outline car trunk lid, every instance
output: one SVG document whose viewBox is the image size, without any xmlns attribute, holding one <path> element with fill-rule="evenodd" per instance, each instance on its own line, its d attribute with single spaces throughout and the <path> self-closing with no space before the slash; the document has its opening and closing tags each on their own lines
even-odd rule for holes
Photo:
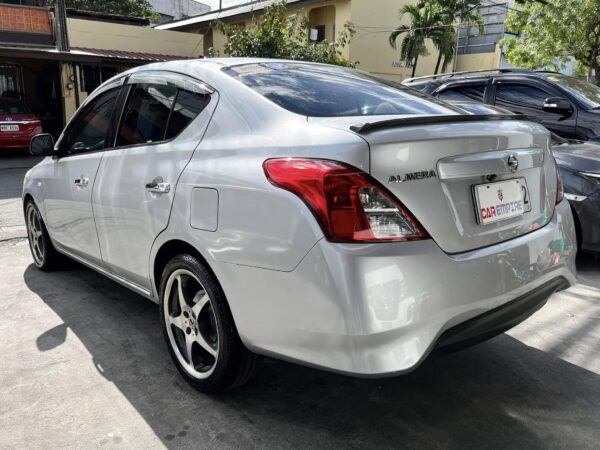
<svg viewBox="0 0 600 450">
<path fill-rule="evenodd" d="M 441 248 L 448 253 L 458 253 L 488 246 L 520 236 L 545 225 L 553 214 L 556 189 L 556 173 L 554 163 L 548 149 L 548 132 L 538 124 L 495 117 L 482 117 L 478 120 L 469 115 L 463 122 L 460 116 L 448 116 L 442 120 L 438 117 L 396 119 L 372 126 L 357 125 L 357 117 L 340 120 L 316 119 L 322 125 L 352 129 L 368 142 L 370 149 L 370 174 L 385 186 L 404 204 Z M 482 207 L 487 208 L 487 214 L 491 216 L 491 207 L 497 208 L 507 217 L 520 211 L 514 205 L 518 195 L 520 189 L 523 213 L 509 218 L 488 217 Z M 510 163 L 509 159 L 518 163 L 518 167 Z"/>
<path fill-rule="evenodd" d="M 4 135 L 14 134 L 31 133 L 36 127 L 40 126 L 40 122 L 37 117 L 31 114 L 0 114 L 0 132 Z"/>
</svg>

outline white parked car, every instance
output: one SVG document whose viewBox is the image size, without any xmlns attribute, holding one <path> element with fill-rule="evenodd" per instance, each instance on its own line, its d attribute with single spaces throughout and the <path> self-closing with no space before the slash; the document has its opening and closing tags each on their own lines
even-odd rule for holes
<svg viewBox="0 0 600 450">
<path fill-rule="evenodd" d="M 202 391 L 215 392 L 241 384 L 252 375 L 261 354 L 357 376 L 391 376 L 415 369 L 433 350 L 451 350 L 497 334 L 527 318 L 554 292 L 575 283 L 575 236 L 571 212 L 562 192 L 556 166 L 549 149 L 549 134 L 542 126 L 510 116 L 475 116 L 406 88 L 349 69 L 301 62 L 252 59 L 205 59 L 154 64 L 130 70 L 104 83 L 86 100 L 55 144 L 49 134 L 33 138 L 31 152 L 48 156 L 25 176 L 23 198 L 34 265 L 43 270 L 54 269 L 65 254 L 160 304 L 162 326 L 173 361 L 186 380 Z"/>
</svg>

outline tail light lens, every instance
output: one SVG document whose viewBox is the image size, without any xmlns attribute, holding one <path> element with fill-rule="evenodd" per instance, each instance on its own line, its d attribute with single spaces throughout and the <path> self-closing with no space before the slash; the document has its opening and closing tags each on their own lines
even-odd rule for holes
<svg viewBox="0 0 600 450">
<path fill-rule="evenodd" d="M 366 242 L 415 240 L 426 239 L 427 235 L 420 225 L 385 187 L 361 170 L 340 162 L 316 159 L 286 158 L 288 159 L 271 159 L 264 162 L 263 166 L 266 176 L 272 184 L 295 194 L 305 202 L 315 216 L 328 240 L 335 242 Z"/>
<path fill-rule="evenodd" d="M 564 196 L 564 189 L 560 172 L 560 167 L 556 164 L 556 160 L 555 162 L 556 171 L 557 185 L 556 200 L 556 204 L 558 204 L 563 200 Z"/>
</svg>

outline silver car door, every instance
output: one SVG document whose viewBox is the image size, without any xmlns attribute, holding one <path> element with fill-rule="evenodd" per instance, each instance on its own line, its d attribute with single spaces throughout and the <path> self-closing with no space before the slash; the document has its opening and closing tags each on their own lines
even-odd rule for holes
<svg viewBox="0 0 600 450">
<path fill-rule="evenodd" d="M 128 81 L 128 93 L 116 137 L 116 147 L 105 154 L 100 167 L 93 194 L 94 211 L 103 261 L 108 269 L 145 289 L 150 289 L 148 261 L 152 244 L 159 233 L 167 227 L 178 178 L 191 157 L 207 126 L 217 101 L 216 94 L 202 83 L 182 75 L 152 71 L 134 74 Z"/>
<path fill-rule="evenodd" d="M 95 226 L 91 202 L 93 187 L 102 156 L 110 138 L 112 124 L 117 104 L 120 88 L 114 88 L 94 99 L 80 111 L 58 143 L 59 151 L 47 178 L 44 182 L 45 186 L 45 196 L 44 205 L 48 230 L 55 243 L 62 249 L 95 263 L 101 263 L 100 249 Z"/>
</svg>

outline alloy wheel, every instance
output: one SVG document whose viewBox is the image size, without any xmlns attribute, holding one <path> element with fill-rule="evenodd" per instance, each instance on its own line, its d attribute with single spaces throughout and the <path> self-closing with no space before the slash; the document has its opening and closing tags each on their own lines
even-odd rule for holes
<svg viewBox="0 0 600 450">
<path fill-rule="evenodd" d="M 214 307 L 210 297 L 208 293 L 198 278 L 191 271 L 184 269 L 176 269 L 169 277 L 166 284 L 164 294 L 163 311 L 169 342 L 180 364 L 189 375 L 197 379 L 203 379 L 209 377 L 214 370 L 218 360 L 219 352 L 219 335 Z"/>
<path fill-rule="evenodd" d="M 42 221 L 39 211 L 31 204 L 29 204 L 27 210 L 27 232 L 32 255 L 37 265 L 42 265 L 44 261 L 45 244 L 42 226 Z"/>
</svg>

